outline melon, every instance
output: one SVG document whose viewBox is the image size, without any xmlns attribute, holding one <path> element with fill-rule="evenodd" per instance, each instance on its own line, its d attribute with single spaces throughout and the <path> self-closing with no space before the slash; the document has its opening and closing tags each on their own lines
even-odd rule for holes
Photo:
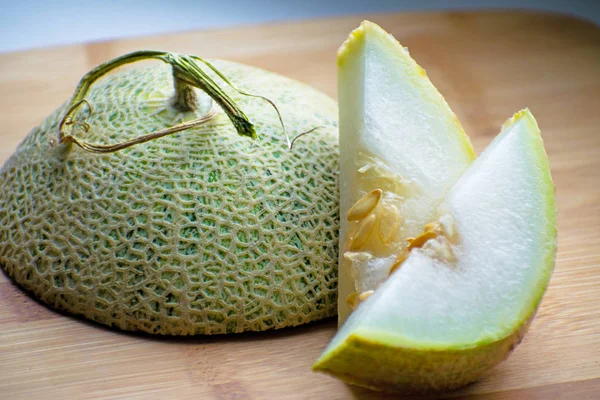
<svg viewBox="0 0 600 400">
<path fill-rule="evenodd" d="M 344 322 L 356 305 L 383 282 L 397 263 L 397 256 L 407 245 L 406 239 L 421 234 L 424 225 L 435 219 L 438 207 L 449 190 L 474 159 L 474 153 L 469 139 L 455 114 L 427 76 L 425 71 L 410 55 L 408 49 L 377 25 L 365 20 L 341 46 L 338 52 L 338 83 L 340 118 L 340 212 L 339 301 L 338 307 L 339 325 Z M 361 230 L 372 233 L 368 235 L 361 234 Z"/>
<path fill-rule="evenodd" d="M 526 109 L 517 113 L 503 125 L 502 131 L 463 175 L 446 196 L 435 221 L 425 226 L 422 234 L 413 239 L 408 255 L 403 255 L 397 268 L 375 291 L 362 302 L 341 328 L 314 366 L 316 370 L 326 372 L 352 383 L 378 390 L 427 392 L 456 389 L 475 381 L 507 357 L 522 340 L 547 288 L 554 267 L 556 252 L 556 214 L 554 188 L 539 128 L 531 112 Z"/>
<path fill-rule="evenodd" d="M 375 24 L 365 21 L 339 50 L 341 187 L 340 280 L 340 321 L 344 323 L 312 368 L 352 383 L 377 390 L 409 392 L 430 392 L 456 389 L 475 381 L 508 356 L 523 338 L 549 283 L 556 256 L 556 213 L 554 188 L 540 130 L 532 113 L 526 108 L 509 119 L 487 149 L 473 163 L 471 148 L 454 115 L 422 71 L 398 42 Z"/>
<path fill-rule="evenodd" d="M 239 130 L 218 105 L 215 117 L 200 125 L 113 152 L 98 154 L 65 142 L 56 145 L 56 137 L 69 111 L 68 130 L 79 142 L 108 147 L 203 117 L 211 100 L 198 89 L 192 89 L 199 105 L 195 111 L 182 111 L 174 104 L 174 69 L 164 64 L 137 65 L 100 78 L 88 91 L 85 103 L 76 109 L 64 104 L 30 132 L 0 171 L 0 265 L 15 282 L 41 301 L 57 309 L 124 330 L 170 335 L 214 334 L 275 329 L 297 325 L 336 315 L 338 234 L 338 168 L 337 105 L 332 99 L 304 84 L 261 69 L 222 60 L 212 60 L 215 71 L 198 62 L 209 77 L 221 88 L 253 124 L 257 139 L 238 135 Z M 239 92 L 264 96 L 276 105 L 290 137 L 317 128 L 297 140 L 291 150 L 276 110 L 262 98 L 243 95 Z M 231 89 L 222 78 L 238 87 L 239 91 Z"/>
</svg>

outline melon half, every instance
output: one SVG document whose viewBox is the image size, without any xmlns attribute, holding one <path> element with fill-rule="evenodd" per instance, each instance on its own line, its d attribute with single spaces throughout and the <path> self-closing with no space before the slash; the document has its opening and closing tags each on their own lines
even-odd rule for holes
<svg viewBox="0 0 600 400">
<path fill-rule="evenodd" d="M 471 154 L 449 112 L 438 96 L 425 97 L 426 91 L 416 85 L 418 69 L 396 43 L 396 52 L 390 49 L 396 42 L 373 24 L 365 23 L 350 36 L 349 44 L 356 42 L 354 80 L 346 69 L 348 42 L 342 47 L 340 55 L 340 93 L 345 93 L 344 79 L 358 86 L 358 100 L 340 96 L 342 167 L 350 179 L 342 184 L 342 210 L 348 221 L 342 224 L 340 252 L 346 263 L 341 265 L 340 277 L 352 291 L 344 302 L 342 288 L 339 301 L 356 308 L 313 367 L 353 383 L 379 390 L 433 391 L 456 389 L 478 379 L 481 375 L 506 357 L 522 338 L 541 300 L 553 269 L 556 250 L 556 220 L 554 189 L 539 129 L 533 115 L 526 109 L 517 113 L 505 123 L 500 134 L 476 160 L 463 172 Z M 385 185 L 364 187 L 360 179 L 362 166 L 347 153 L 349 147 L 356 155 L 379 148 L 377 169 L 371 180 Z M 396 64 L 383 64 L 386 57 L 398 60 Z M 355 123 L 364 117 L 364 125 L 357 129 Z M 408 130 L 421 132 L 420 141 Z M 376 92 L 383 91 L 376 104 Z M 384 114 L 378 107 L 389 107 Z M 397 179 L 395 187 L 390 174 Z M 376 70 L 382 77 L 372 76 Z"/>
<path fill-rule="evenodd" d="M 0 267 L 21 286 L 52 307 L 121 329 L 168 335 L 219 334 L 274 329 L 293 326 L 336 315 L 338 201 L 337 105 L 331 98 L 299 82 L 260 69 L 216 59 L 212 64 L 245 92 L 266 96 L 276 104 L 291 136 L 318 126 L 319 130 L 300 139 L 290 152 L 277 115 L 266 101 L 234 92 L 213 71 L 207 71 L 256 126 L 257 140 L 241 136 L 222 109 L 206 124 L 109 154 L 93 154 L 67 143 L 54 148 L 48 143 L 56 137 L 67 106 L 59 107 L 26 137 L 0 171 Z M 117 71 L 98 80 L 86 96 L 93 112 L 80 111 L 76 117 L 90 125 L 89 133 L 77 127 L 74 135 L 92 144 L 113 145 L 205 116 L 205 109 L 181 113 L 173 104 L 173 69 L 166 65 L 155 64 Z"/>
</svg>

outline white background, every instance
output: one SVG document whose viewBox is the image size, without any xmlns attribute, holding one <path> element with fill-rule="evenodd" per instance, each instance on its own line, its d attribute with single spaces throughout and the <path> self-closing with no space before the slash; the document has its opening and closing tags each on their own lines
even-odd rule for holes
<svg viewBox="0 0 600 400">
<path fill-rule="evenodd" d="M 428 0 L 311 0 L 296 1 L 276 0 L 214 0 L 210 1 L 174 0 L 126 0 L 122 1 L 80 0 L 0 0 L 0 52 L 23 50 L 45 46 L 57 45 L 196 29 L 221 27 L 233 25 L 312 18 L 341 15 L 399 11 L 500 8 L 521 8 L 556 11 L 578 16 L 600 24 L 600 0 L 516 0 L 462 0 L 458 1 Z"/>
</svg>

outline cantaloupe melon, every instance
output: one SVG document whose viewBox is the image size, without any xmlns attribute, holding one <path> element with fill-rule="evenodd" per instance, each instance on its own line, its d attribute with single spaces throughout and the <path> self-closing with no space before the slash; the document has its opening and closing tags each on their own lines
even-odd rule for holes
<svg viewBox="0 0 600 400">
<path fill-rule="evenodd" d="M 269 72 L 231 62 L 213 61 L 213 65 L 242 90 L 267 97 L 277 105 L 291 137 L 316 127 L 320 128 L 298 140 L 290 151 L 274 108 L 262 99 L 239 95 L 228 88 L 215 74 L 205 68 L 253 122 L 259 139 L 239 136 L 228 118 L 220 109 L 216 117 L 203 125 L 109 154 L 92 154 L 72 144 L 50 145 L 65 114 L 65 106 L 58 108 L 26 137 L 0 171 L 0 265 L 19 285 L 50 306 L 122 329 L 174 335 L 205 334 L 264 330 L 294 326 L 336 314 L 338 203 L 337 105 L 332 99 L 303 84 Z M 73 124 L 73 135 L 89 143 L 103 144 L 118 143 L 203 116 L 204 110 L 181 113 L 172 106 L 173 82 L 171 67 L 161 63 L 113 73 L 93 84 L 87 97 L 92 113 L 83 105 L 74 117 L 90 125 L 88 133 Z"/>
</svg>

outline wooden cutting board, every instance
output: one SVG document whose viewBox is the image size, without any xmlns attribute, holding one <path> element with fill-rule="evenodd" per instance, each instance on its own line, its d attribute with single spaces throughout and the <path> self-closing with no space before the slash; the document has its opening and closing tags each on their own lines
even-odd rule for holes
<svg viewBox="0 0 600 400">
<path fill-rule="evenodd" d="M 465 396 L 470 399 L 537 398 L 600 399 L 600 29 L 592 24 L 561 15 L 515 12 L 489 13 L 449 13 L 372 15 L 185 33 L 79 45 L 0 55 L 0 163 L 4 162 L 31 128 L 70 96 L 80 77 L 98 63 L 136 49 L 152 48 L 238 61 L 272 70 L 307 83 L 335 97 L 336 93 L 336 49 L 363 17 L 375 21 L 394 34 L 421 63 L 459 117 L 479 152 L 493 138 L 506 118 L 527 105 L 536 116 L 543 133 L 556 185 L 559 217 L 559 244 L 556 268 L 550 286 L 528 336 L 511 357 L 478 383 L 450 396 Z M 396 398 L 349 386 L 327 376 L 310 372 L 310 367 L 337 329 L 335 321 L 329 320 L 283 331 L 215 337 L 161 338 L 120 332 L 54 312 L 25 294 L 0 272 L 0 399 L 126 398 L 131 399 L 377 399 Z"/>
</svg>

